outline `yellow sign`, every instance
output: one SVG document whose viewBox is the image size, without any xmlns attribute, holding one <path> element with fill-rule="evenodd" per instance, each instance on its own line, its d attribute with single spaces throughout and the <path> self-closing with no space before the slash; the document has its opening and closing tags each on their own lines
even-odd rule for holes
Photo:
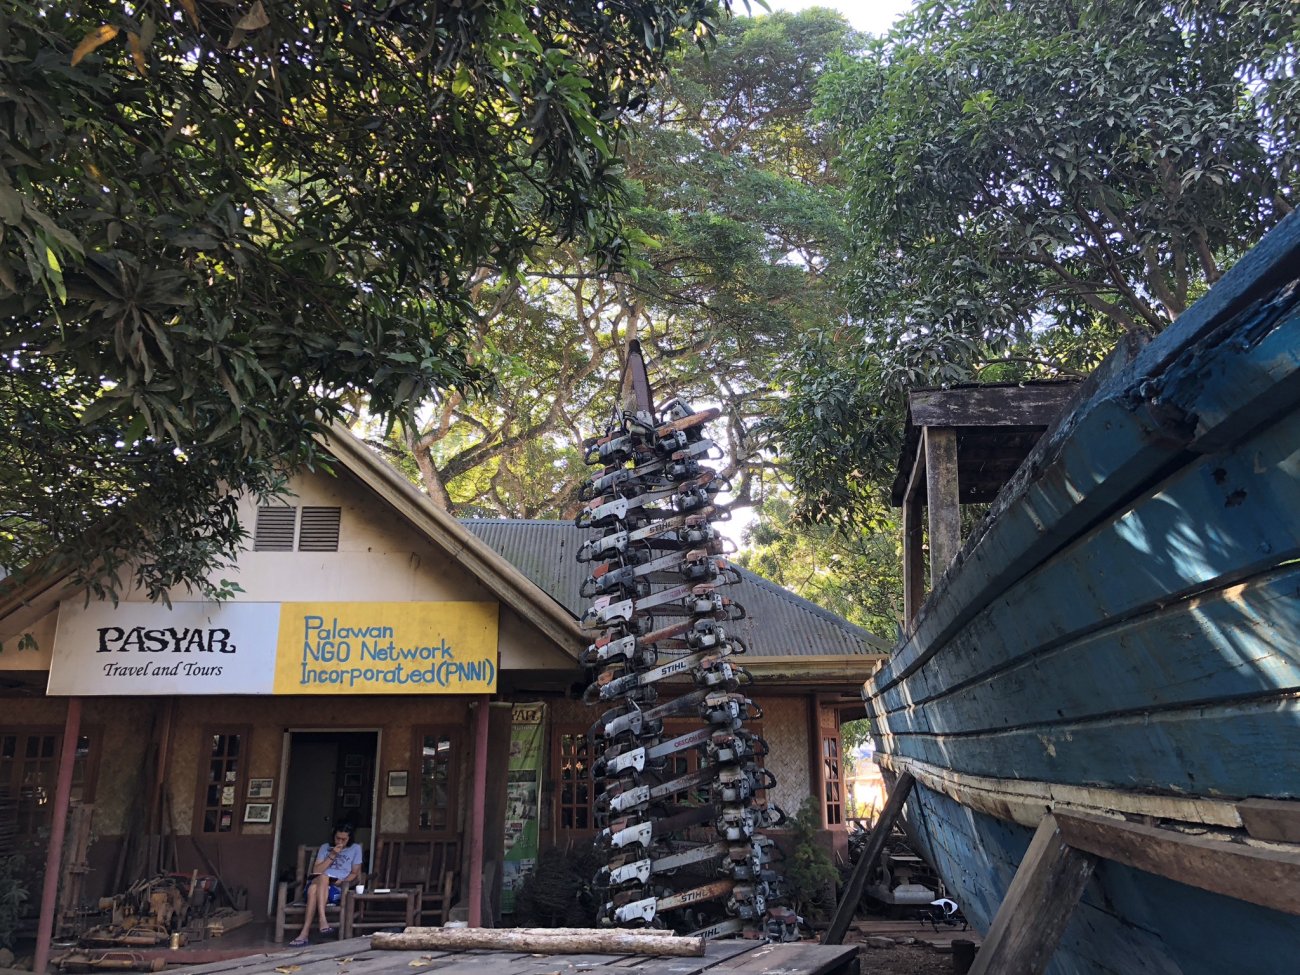
<svg viewBox="0 0 1300 975">
<path fill-rule="evenodd" d="M 365 603 L 321 603 L 281 603 L 274 694 L 482 694 L 496 691 L 498 663 L 498 607 L 497 603 L 446 602 L 424 603 L 387 602 Z"/>
</svg>

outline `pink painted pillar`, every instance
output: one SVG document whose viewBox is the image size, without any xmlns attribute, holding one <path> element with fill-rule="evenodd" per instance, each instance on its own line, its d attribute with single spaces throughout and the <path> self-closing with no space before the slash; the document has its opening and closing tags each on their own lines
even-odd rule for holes
<svg viewBox="0 0 1300 975">
<path fill-rule="evenodd" d="M 68 702 L 52 814 L 51 830 L 47 852 L 33 967 L 34 975 L 43 975 L 47 967 L 53 934 L 63 847 L 69 811 L 72 780 L 79 732 L 82 702 L 80 697 L 69 697 Z"/>
<path fill-rule="evenodd" d="M 472 795 L 470 829 L 470 857 L 468 885 L 468 925 L 472 928 L 482 927 L 483 873 L 484 863 L 488 743 L 489 725 L 489 698 L 484 694 L 477 703 L 475 742 L 475 760 L 472 784 Z"/>
</svg>

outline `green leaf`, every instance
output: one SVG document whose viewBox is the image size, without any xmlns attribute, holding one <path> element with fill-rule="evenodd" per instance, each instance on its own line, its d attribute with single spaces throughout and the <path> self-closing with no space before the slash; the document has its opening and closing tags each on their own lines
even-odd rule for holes
<svg viewBox="0 0 1300 975">
<path fill-rule="evenodd" d="M 23 216 L 23 196 L 11 187 L 0 183 L 0 220 L 10 226 L 16 226 L 21 223 Z"/>
</svg>

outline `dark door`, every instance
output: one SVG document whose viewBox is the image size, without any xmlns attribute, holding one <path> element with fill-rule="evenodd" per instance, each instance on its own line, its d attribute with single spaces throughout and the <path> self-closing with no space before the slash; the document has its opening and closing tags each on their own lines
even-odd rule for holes
<svg viewBox="0 0 1300 975">
<path fill-rule="evenodd" d="M 346 823 L 354 828 L 356 841 L 366 850 L 368 864 L 374 812 L 373 802 L 378 740 L 378 732 L 314 732 L 291 732 L 284 812 L 281 828 L 279 873 L 281 877 L 291 876 L 295 867 L 298 848 L 302 845 L 315 846 L 330 841 L 335 826 Z"/>
</svg>

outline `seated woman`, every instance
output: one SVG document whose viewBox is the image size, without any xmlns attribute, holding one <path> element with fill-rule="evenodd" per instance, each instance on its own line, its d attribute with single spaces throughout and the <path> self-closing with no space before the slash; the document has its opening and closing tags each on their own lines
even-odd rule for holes
<svg viewBox="0 0 1300 975">
<path fill-rule="evenodd" d="M 293 948 L 309 944 L 308 937 L 313 916 L 318 918 L 319 933 L 323 936 L 334 934 L 336 929 L 326 923 L 326 905 L 340 903 L 342 888 L 354 882 L 359 877 L 363 854 L 361 846 L 353 841 L 353 826 L 341 825 L 335 828 L 332 847 L 328 842 L 321 845 L 304 893 L 306 908 L 303 926 L 297 937 L 289 943 Z"/>
</svg>

